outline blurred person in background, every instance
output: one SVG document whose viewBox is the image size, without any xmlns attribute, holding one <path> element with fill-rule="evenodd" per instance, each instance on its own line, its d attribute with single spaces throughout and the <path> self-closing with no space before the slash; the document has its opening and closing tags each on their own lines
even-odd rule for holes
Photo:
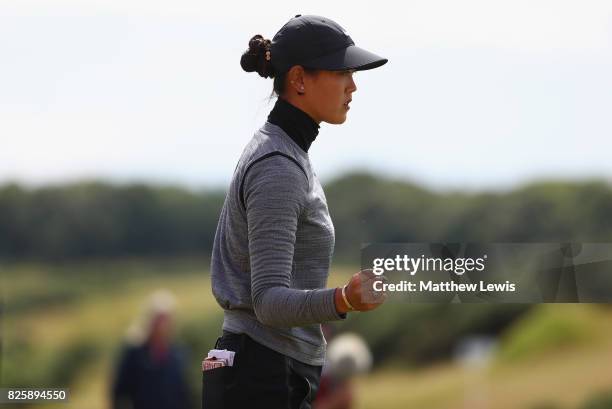
<svg viewBox="0 0 612 409">
<path fill-rule="evenodd" d="M 181 409 L 188 408 L 190 403 L 188 386 L 185 376 L 185 361 L 184 352 L 174 344 L 172 339 L 175 301 L 174 296 L 168 291 L 160 290 L 152 294 L 146 307 L 130 327 L 117 365 L 112 384 L 112 409 L 130 408 L 137 409 Z"/>
<path fill-rule="evenodd" d="M 333 327 L 324 324 L 323 329 L 326 339 L 330 340 L 328 346 L 328 350 L 325 363 L 323 367 L 318 393 L 313 403 L 313 409 L 350 409 L 356 407 L 355 391 L 352 380 L 356 375 L 367 372 L 371 368 L 372 358 L 370 350 L 363 338 L 356 334 L 348 333 L 336 335 Z"/>
<path fill-rule="evenodd" d="M 308 154 L 309 147 L 318 135 L 320 123 L 341 124 L 345 122 L 356 87 L 353 77 L 354 72 L 381 67 L 388 60 L 356 46 L 342 26 L 328 18 L 309 15 L 296 15 L 269 40 L 260 35 L 253 36 L 241 58 L 241 67 L 248 72 L 256 72 L 264 78 L 274 78 L 273 92 L 278 98 L 266 121 L 246 146 L 236 167 L 219 219 L 212 252 L 211 277 L 213 295 L 224 312 L 223 332 L 214 347 L 235 351 L 233 365 L 203 371 L 203 405 L 205 409 L 250 407 L 272 409 L 310 409 L 317 390 L 327 348 L 320 323 L 345 319 L 349 310 L 368 311 L 381 305 L 387 295 L 372 290 L 373 281 L 386 281 L 367 270 L 355 273 L 344 287 L 326 288 L 335 240 L 335 233 L 324 193 Z"/>
</svg>

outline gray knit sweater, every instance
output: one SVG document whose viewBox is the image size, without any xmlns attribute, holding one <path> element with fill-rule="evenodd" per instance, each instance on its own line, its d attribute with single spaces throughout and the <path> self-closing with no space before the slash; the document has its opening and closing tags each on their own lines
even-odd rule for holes
<svg viewBox="0 0 612 409">
<path fill-rule="evenodd" d="M 258 342 L 278 352 L 310 365 L 323 365 L 327 345 L 319 323 L 346 318 L 335 309 L 334 288 L 325 289 L 334 247 L 334 229 L 328 210 L 324 192 L 311 166 L 309 156 L 278 126 L 267 121 L 255 134 L 244 150 L 234 173 L 220 216 L 214 241 L 211 265 L 212 292 L 224 312 L 223 329 L 238 333 L 245 333 Z"/>
</svg>

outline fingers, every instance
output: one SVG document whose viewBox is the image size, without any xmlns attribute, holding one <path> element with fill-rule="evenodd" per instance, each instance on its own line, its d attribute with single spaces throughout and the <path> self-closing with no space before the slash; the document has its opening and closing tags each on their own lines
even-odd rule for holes
<svg viewBox="0 0 612 409">
<path fill-rule="evenodd" d="M 378 293 L 382 292 L 380 290 L 386 288 L 385 284 L 388 282 L 388 278 L 383 275 L 379 275 L 381 276 L 377 276 L 370 278 L 369 278 L 363 281 L 362 282 L 363 287 L 367 289 Z M 377 284 L 375 283 L 381 283 L 379 284 L 375 285 Z M 375 290 L 379 289 L 379 291 Z"/>
<path fill-rule="evenodd" d="M 372 269 L 365 269 L 363 271 L 362 269 L 359 273 L 363 280 L 364 279 L 370 279 L 378 277 L 373 271 Z"/>
<path fill-rule="evenodd" d="M 376 275 L 372 273 L 365 279 L 361 283 L 362 300 L 363 300 L 372 307 L 368 309 L 373 309 L 379 306 L 386 300 L 388 296 L 385 285 L 388 281 L 387 277 L 383 275 Z"/>
<path fill-rule="evenodd" d="M 358 311 L 366 311 L 374 309 L 380 306 L 388 297 L 387 291 L 385 291 L 386 286 L 384 286 L 388 281 L 387 277 L 383 275 L 377 275 L 370 269 L 365 269 L 358 272 L 353 275 L 346 290 L 348 299 Z"/>
</svg>

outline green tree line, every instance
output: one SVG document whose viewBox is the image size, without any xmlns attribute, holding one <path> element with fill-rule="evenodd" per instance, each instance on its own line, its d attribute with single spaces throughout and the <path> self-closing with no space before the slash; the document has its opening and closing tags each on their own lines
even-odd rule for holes
<svg viewBox="0 0 612 409">
<path fill-rule="evenodd" d="M 389 179 L 363 173 L 351 173 L 326 183 L 325 190 L 336 233 L 336 260 L 358 263 L 361 242 L 466 241 L 501 242 L 582 241 L 609 241 L 612 237 L 612 187 L 603 180 L 574 182 L 564 181 L 537 182 L 506 192 L 438 192 L 404 181 Z M 100 182 L 83 182 L 73 184 L 27 189 L 16 184 L 6 184 L 0 187 L 0 256 L 9 259 L 37 259 L 48 260 L 135 255 L 151 255 L 210 254 L 218 218 L 226 193 L 222 191 L 193 191 L 177 187 L 157 186 L 140 184 L 116 185 Z"/>
</svg>

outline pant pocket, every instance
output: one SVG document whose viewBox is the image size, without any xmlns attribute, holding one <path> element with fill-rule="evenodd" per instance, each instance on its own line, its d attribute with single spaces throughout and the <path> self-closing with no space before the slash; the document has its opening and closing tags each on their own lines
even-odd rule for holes
<svg viewBox="0 0 612 409">
<path fill-rule="evenodd" d="M 202 386 L 202 409 L 212 409 L 231 408 L 231 387 L 234 382 L 235 371 L 233 367 L 226 366 L 205 371 L 203 371 Z"/>
<path fill-rule="evenodd" d="M 307 378 L 303 378 L 306 384 L 306 392 L 304 397 L 301 403 L 300 408 L 310 408 L 312 403 L 313 395 L 312 397 L 313 393 L 312 386 L 310 382 Z"/>
<path fill-rule="evenodd" d="M 313 400 L 314 400 L 318 391 L 322 366 L 313 366 L 302 363 L 292 359 L 291 361 L 292 371 L 291 377 L 292 391 L 292 408 L 307 409 L 311 409 Z"/>
<path fill-rule="evenodd" d="M 244 335 L 240 334 L 224 333 L 218 340 L 214 349 L 227 349 L 235 352 L 234 361 L 234 366 L 227 366 L 204 371 L 202 373 L 202 408 L 206 409 L 235 408 L 235 387 L 237 380 L 237 365 L 243 352 L 242 349 L 243 344 L 242 340 Z"/>
</svg>

